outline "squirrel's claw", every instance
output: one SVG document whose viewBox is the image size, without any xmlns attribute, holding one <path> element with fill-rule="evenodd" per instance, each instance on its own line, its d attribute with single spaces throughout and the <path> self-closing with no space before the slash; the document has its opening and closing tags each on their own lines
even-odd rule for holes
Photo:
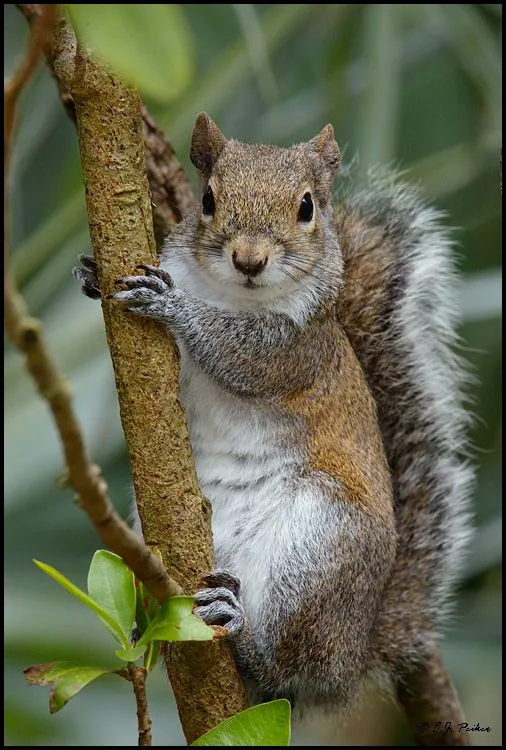
<svg viewBox="0 0 506 750">
<path fill-rule="evenodd" d="M 90 298 L 95 299 L 100 299 L 101 295 L 97 274 L 96 263 L 92 255 L 80 254 L 78 259 L 82 265 L 72 269 L 72 274 L 81 284 L 81 291 Z"/>
<path fill-rule="evenodd" d="M 230 636 L 236 636 L 244 629 L 246 620 L 244 610 L 242 606 L 236 597 L 230 590 L 223 587 L 219 587 L 200 590 L 195 596 L 196 607 L 194 608 L 194 612 L 203 619 L 206 624 L 211 625 L 218 625 L 225 628 Z"/>
<path fill-rule="evenodd" d="M 130 276 L 117 279 L 114 283 L 117 285 L 122 285 L 131 290 L 136 289 L 149 289 L 158 293 L 162 293 L 165 291 L 165 287 L 161 282 L 161 280 L 155 277 L 137 276 Z"/>
<path fill-rule="evenodd" d="M 244 610 L 238 599 L 240 586 L 240 580 L 225 570 L 216 570 L 203 577 L 204 582 L 210 587 L 198 591 L 195 596 L 195 613 L 203 619 L 208 625 L 220 625 L 226 628 L 230 636 L 235 636 L 242 632 L 246 623 Z"/>
<path fill-rule="evenodd" d="M 139 269 L 145 270 L 147 276 L 154 276 L 164 281 L 166 285 L 171 287 L 174 285 L 170 274 L 163 270 L 162 268 L 144 264 L 140 264 L 135 267 Z"/>
<path fill-rule="evenodd" d="M 161 293 L 174 286 L 172 279 L 166 271 L 157 267 L 143 264 L 136 267 L 145 271 L 146 275 L 136 277 L 132 276 L 119 279 L 114 283 L 126 285 L 130 290 L 144 288 L 149 289 L 157 293 Z M 101 294 L 98 279 L 96 262 L 93 256 L 89 254 L 78 254 L 78 260 L 81 265 L 73 268 L 72 272 L 74 276 L 81 284 L 81 290 L 87 296 L 93 299 L 101 299 Z M 109 295 L 109 298 L 114 298 L 116 295 Z"/>
<path fill-rule="evenodd" d="M 77 256 L 81 265 L 82 265 L 94 272 L 96 276 L 97 270 L 97 264 L 93 255 L 89 254 L 80 254 Z"/>
<path fill-rule="evenodd" d="M 228 571 L 220 569 L 215 569 L 215 570 L 201 577 L 203 581 L 209 588 L 216 588 L 223 587 L 230 590 L 238 598 L 240 591 L 240 580 Z"/>
</svg>

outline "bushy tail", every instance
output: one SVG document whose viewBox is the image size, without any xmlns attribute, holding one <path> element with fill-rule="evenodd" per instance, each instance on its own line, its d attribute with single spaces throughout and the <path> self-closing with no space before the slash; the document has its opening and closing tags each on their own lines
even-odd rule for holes
<svg viewBox="0 0 506 750">
<path fill-rule="evenodd" d="M 348 196 L 345 185 L 336 203 L 336 224 L 345 261 L 345 290 L 338 312 L 361 363 L 377 404 L 379 420 L 394 484 L 395 510 L 400 540 L 396 566 L 386 597 L 377 636 L 381 658 L 391 666 L 418 663 L 433 648 L 436 631 L 448 609 L 448 599 L 461 563 L 462 552 L 469 536 L 468 500 L 473 474 L 465 455 L 465 434 L 469 417 L 463 405 L 463 389 L 467 376 L 460 357 L 456 353 L 456 282 L 452 246 L 447 233 L 441 227 L 439 214 L 425 205 L 417 190 L 402 184 L 394 174 L 378 170 L 370 175 L 366 189 Z"/>
</svg>

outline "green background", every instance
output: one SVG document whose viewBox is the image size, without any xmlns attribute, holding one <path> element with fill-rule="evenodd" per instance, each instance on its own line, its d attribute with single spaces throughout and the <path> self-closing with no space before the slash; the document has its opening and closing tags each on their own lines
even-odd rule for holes
<svg viewBox="0 0 506 750">
<path fill-rule="evenodd" d="M 126 50 L 139 69 L 139 85 L 152 112 L 169 135 L 196 185 L 187 155 L 192 124 L 198 111 L 207 110 L 228 137 L 286 145 L 314 136 L 329 120 L 358 181 L 369 165 L 385 162 L 407 170 L 407 178 L 419 182 L 453 228 L 464 282 L 460 299 L 464 354 L 476 379 L 470 389 L 475 420 L 469 434 L 478 476 L 473 501 L 476 530 L 457 596 L 456 616 L 450 622 L 444 642 L 445 659 L 458 688 L 469 723 L 492 729 L 472 736 L 473 744 L 501 745 L 500 654 L 500 314 L 500 255 L 501 5 L 267 5 L 182 5 L 171 23 L 150 23 L 149 6 L 114 6 L 127 15 L 135 7 L 146 23 L 135 23 L 130 45 L 120 31 L 110 34 L 110 44 Z M 111 676 L 90 685 L 57 716 L 49 716 L 47 690 L 24 685 L 22 670 L 33 663 L 65 658 L 111 665 L 112 641 L 91 614 L 33 566 L 32 557 L 51 564 L 84 589 L 87 569 L 98 542 L 85 515 L 74 505 L 72 493 L 56 486 L 62 467 L 60 447 L 46 407 L 37 396 L 17 353 L 5 346 L 5 745 L 136 745 L 135 705 L 128 684 Z M 131 492 L 110 361 L 99 306 L 81 296 L 71 274 L 77 252 L 87 252 L 89 244 L 76 134 L 63 111 L 49 73 L 42 66 L 22 98 L 11 175 L 12 269 L 33 313 L 43 320 L 50 345 L 73 387 L 76 407 L 92 457 L 101 465 L 117 508 L 128 516 Z M 294 736 L 293 744 L 325 745 L 344 744 L 399 745 L 412 743 L 396 705 L 372 692 L 346 725 L 319 718 Z M 165 675 L 159 668 L 150 680 L 155 745 L 184 744 Z M 12 5 L 4 5 L 5 75 L 11 71 L 23 48 L 27 23 Z M 164 75 L 183 90 L 163 102 L 146 82 L 151 75 L 155 84 Z M 184 33 L 189 42 L 176 50 L 171 39 Z M 89 6 L 98 17 L 106 6 Z"/>
</svg>

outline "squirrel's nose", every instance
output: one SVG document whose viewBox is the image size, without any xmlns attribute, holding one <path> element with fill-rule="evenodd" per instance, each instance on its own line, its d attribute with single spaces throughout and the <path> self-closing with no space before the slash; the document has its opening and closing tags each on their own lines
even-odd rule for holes
<svg viewBox="0 0 506 750">
<path fill-rule="evenodd" d="M 267 257 L 259 261 L 253 260 L 255 261 L 244 260 L 238 257 L 238 254 L 235 250 L 232 254 L 232 261 L 235 268 L 246 276 L 254 277 L 260 274 L 267 264 Z"/>
</svg>

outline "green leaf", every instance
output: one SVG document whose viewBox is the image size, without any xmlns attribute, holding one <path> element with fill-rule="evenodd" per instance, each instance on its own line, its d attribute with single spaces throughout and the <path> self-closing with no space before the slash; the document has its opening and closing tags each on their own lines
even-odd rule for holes
<svg viewBox="0 0 506 750">
<path fill-rule="evenodd" d="M 137 629 L 141 635 L 147 630 L 150 622 L 154 619 L 157 614 L 159 609 L 159 605 L 157 601 L 141 581 L 136 579 L 137 594 L 136 611 L 135 617 Z M 152 550 L 156 553 L 156 549 Z"/>
<path fill-rule="evenodd" d="M 70 593 L 87 606 L 104 622 L 108 624 L 108 630 L 115 635 L 115 637 L 125 648 L 129 648 L 129 640 L 124 638 L 121 627 L 109 614 L 105 609 L 98 604 L 90 597 L 73 584 L 58 571 L 51 566 L 36 560 L 32 561 L 44 572 L 56 581 Z"/>
<path fill-rule="evenodd" d="M 142 581 L 135 579 L 136 590 L 137 594 L 136 601 L 136 610 L 135 619 L 139 638 L 145 633 L 153 619 L 155 618 L 160 608 L 160 606 L 158 602 L 145 586 Z M 158 648 L 150 648 L 146 654 L 145 661 L 146 669 L 151 662 L 151 658 L 154 656 L 153 651 L 158 652 Z M 162 562 L 163 562 L 159 548 L 155 546 L 152 549 L 153 554 Z"/>
<path fill-rule="evenodd" d="M 89 596 L 106 611 L 120 627 L 126 643 L 130 641 L 135 616 L 136 600 L 136 594 L 134 574 L 119 556 L 106 550 L 97 550 L 94 555 L 89 569 L 87 583 Z M 110 627 L 107 621 L 103 621 L 106 628 L 116 637 L 116 631 Z"/>
<path fill-rule="evenodd" d="M 187 87 L 193 74 L 194 60 L 193 38 L 185 17 L 178 5 L 168 4 L 105 4 L 99 5 L 71 4 L 66 6 L 79 39 L 88 44 L 98 57 L 111 67 L 126 83 L 136 86 L 141 92 L 163 103 L 168 102 L 179 96 Z"/>
<path fill-rule="evenodd" d="M 150 620 L 147 610 L 149 603 L 145 595 L 146 590 L 140 581 L 136 580 L 135 583 L 137 591 L 136 600 L 136 606 L 135 619 L 137 631 L 141 635 L 147 630 Z"/>
<path fill-rule="evenodd" d="M 145 645 L 138 645 L 128 648 L 115 651 L 116 656 L 121 659 L 127 662 L 134 662 L 138 660 L 145 653 L 147 646 Z"/>
<path fill-rule="evenodd" d="M 215 631 L 204 623 L 200 618 L 193 614 L 194 597 L 186 596 L 176 596 L 163 602 L 157 615 L 139 641 L 139 645 L 148 643 L 154 640 L 180 641 L 193 640 L 203 641 L 212 640 L 215 636 Z"/>
<path fill-rule="evenodd" d="M 75 695 L 90 682 L 105 674 L 114 674 L 109 670 L 96 667 L 83 666 L 70 662 L 55 662 L 31 666 L 23 671 L 28 684 L 44 686 L 52 685 L 49 701 L 50 713 L 56 713 Z"/>
<path fill-rule="evenodd" d="M 157 664 L 160 656 L 161 648 L 161 643 L 159 642 L 151 641 L 147 646 L 144 658 L 144 666 L 149 673 Z"/>
<path fill-rule="evenodd" d="M 288 746 L 290 741 L 290 720 L 291 710 L 290 703 L 284 699 L 280 699 L 271 702 L 258 705 L 241 712 L 224 721 L 192 743 L 192 746 Z"/>
</svg>

